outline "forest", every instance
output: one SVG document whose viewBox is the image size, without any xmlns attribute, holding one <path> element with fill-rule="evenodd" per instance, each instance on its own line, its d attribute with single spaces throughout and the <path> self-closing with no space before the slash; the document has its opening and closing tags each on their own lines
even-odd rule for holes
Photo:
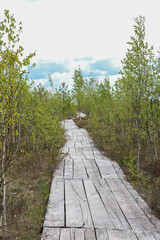
<svg viewBox="0 0 160 240">
<path fill-rule="evenodd" d="M 86 128 L 100 149 L 111 159 L 119 163 L 131 183 L 141 194 L 155 213 L 160 217 L 160 59 L 154 53 L 154 48 L 149 46 L 145 39 L 145 18 L 141 16 L 135 18 L 134 27 L 134 36 L 131 36 L 126 55 L 122 62 L 122 68 L 120 75 L 114 86 L 110 85 L 109 77 L 105 76 L 102 82 L 94 77 L 84 78 L 80 67 L 74 70 L 73 79 L 73 86 L 70 91 L 64 82 L 55 90 L 53 78 L 48 74 L 50 85 L 49 91 L 42 85 L 35 86 L 29 78 L 30 69 L 37 66 L 31 63 L 36 53 L 32 53 L 27 56 L 23 55 L 24 49 L 19 43 L 22 30 L 22 23 L 17 23 L 13 15 L 5 9 L 4 18 L 0 23 L 0 167 L 0 239 L 39 239 L 43 223 L 53 172 L 61 158 L 61 148 L 65 142 L 65 137 L 61 122 L 66 119 L 75 117 L 78 111 L 86 114 L 85 118 L 74 119 L 78 126 Z"/>
</svg>

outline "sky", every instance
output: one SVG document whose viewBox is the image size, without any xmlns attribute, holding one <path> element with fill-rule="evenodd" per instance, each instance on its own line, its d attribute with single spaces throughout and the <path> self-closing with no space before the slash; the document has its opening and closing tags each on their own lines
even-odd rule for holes
<svg viewBox="0 0 160 240">
<path fill-rule="evenodd" d="M 134 23 L 134 19 L 140 15 L 145 16 L 146 20 L 146 41 L 148 41 L 150 46 L 153 45 L 156 53 L 160 46 L 160 33 L 159 29 L 160 17 L 159 11 L 160 7 L 160 0 L 13 0 L 0 0 L 0 19 L 3 19 L 3 15 L 4 9 L 8 9 L 14 16 L 18 22 L 22 21 L 23 27 L 23 32 L 21 36 L 21 45 L 24 47 L 26 55 L 32 52 L 36 51 L 36 56 L 32 60 L 37 64 L 35 68 L 31 70 L 30 77 L 36 84 L 40 83 L 47 87 L 49 86 L 48 79 L 48 73 L 52 76 L 54 86 L 58 87 L 63 81 L 71 87 L 74 70 L 80 67 L 85 78 L 94 76 L 101 80 L 103 76 L 109 76 L 112 86 L 117 78 L 122 67 L 121 61 L 125 56 L 128 47 L 126 43 L 134 33 L 133 27 Z"/>
</svg>

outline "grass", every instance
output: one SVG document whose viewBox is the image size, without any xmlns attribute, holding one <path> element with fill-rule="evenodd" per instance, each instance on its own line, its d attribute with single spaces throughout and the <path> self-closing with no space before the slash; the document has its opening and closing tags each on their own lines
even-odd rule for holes
<svg viewBox="0 0 160 240">
<path fill-rule="evenodd" d="M 29 154 L 21 154 L 18 161 L 17 165 L 13 166 L 13 171 L 15 168 L 16 172 L 12 171 L 12 179 L 15 179 L 7 185 L 10 195 L 7 195 L 7 231 L 3 232 L 3 228 L 0 232 L 0 239 L 11 240 L 39 240 L 41 237 L 41 233 L 48 200 L 52 178 L 53 172 L 57 165 L 60 160 L 57 156 L 53 157 L 51 153 L 46 151 L 41 151 L 37 152 L 32 152 Z"/>
</svg>

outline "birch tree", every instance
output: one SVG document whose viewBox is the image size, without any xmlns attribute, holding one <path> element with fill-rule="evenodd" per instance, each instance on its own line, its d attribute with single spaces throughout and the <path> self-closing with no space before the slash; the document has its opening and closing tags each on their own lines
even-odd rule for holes
<svg viewBox="0 0 160 240">
<path fill-rule="evenodd" d="M 19 142 L 15 142 L 15 135 L 20 134 L 20 128 L 16 131 L 15 126 L 20 124 L 20 114 L 17 109 L 18 100 L 23 92 L 23 88 L 25 87 L 27 79 L 27 73 L 26 68 L 30 63 L 30 59 L 36 54 L 34 53 L 30 54 L 26 57 L 23 58 L 23 47 L 19 43 L 20 39 L 20 35 L 22 31 L 22 23 L 17 24 L 13 14 L 12 16 L 7 9 L 4 12 L 4 20 L 0 22 L 0 34 L 1 38 L 0 43 L 1 47 L 0 56 L 0 124 L 1 122 L 0 131 L 0 161 L 2 166 L 0 176 L 0 189 L 1 218 L 1 224 L 6 228 L 7 224 L 6 213 L 7 209 L 6 208 L 6 174 L 11 162 L 13 162 L 16 156 L 17 152 L 19 148 Z"/>
</svg>

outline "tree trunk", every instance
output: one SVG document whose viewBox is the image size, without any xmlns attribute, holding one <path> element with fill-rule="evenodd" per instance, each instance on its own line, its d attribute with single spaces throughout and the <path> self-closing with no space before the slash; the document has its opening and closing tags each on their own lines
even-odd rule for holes
<svg viewBox="0 0 160 240">
<path fill-rule="evenodd" d="M 138 145 L 137 150 L 137 167 L 139 170 L 140 166 L 140 139 L 139 128 L 139 124 L 137 120 L 136 119 L 137 131 L 137 147 Z"/>
<path fill-rule="evenodd" d="M 5 132 L 4 134 L 2 146 L 2 152 L 3 150 L 2 159 L 2 193 L 3 191 L 2 199 L 3 215 L 3 223 L 5 230 L 7 225 L 6 216 L 6 186 L 5 171 L 5 166 L 6 150 L 6 145 Z"/>
</svg>

